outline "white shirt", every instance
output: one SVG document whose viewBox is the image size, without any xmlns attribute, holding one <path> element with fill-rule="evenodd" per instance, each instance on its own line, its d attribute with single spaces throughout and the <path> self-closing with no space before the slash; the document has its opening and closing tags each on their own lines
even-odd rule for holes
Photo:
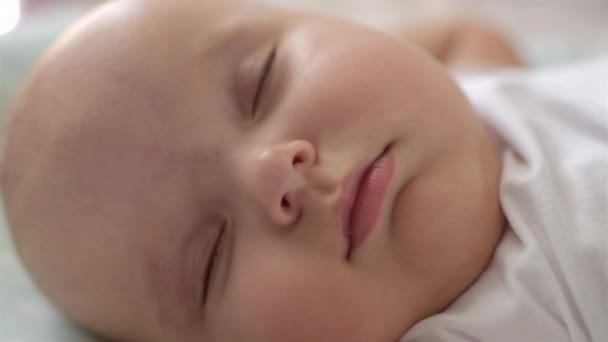
<svg viewBox="0 0 608 342">
<path fill-rule="evenodd" d="M 418 323 L 402 337 L 401 342 L 465 341 L 514 342 L 608 341 L 608 57 L 599 60 L 553 70 L 535 71 L 507 71 L 491 75 L 480 75 L 460 79 L 461 85 L 488 127 L 496 135 L 502 154 L 503 166 L 500 190 L 500 199 L 509 225 L 488 268 L 474 284 L 444 312 Z"/>
</svg>

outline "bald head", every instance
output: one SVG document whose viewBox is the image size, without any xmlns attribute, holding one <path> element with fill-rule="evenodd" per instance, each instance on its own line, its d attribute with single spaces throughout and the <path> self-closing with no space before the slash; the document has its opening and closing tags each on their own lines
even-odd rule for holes
<svg viewBox="0 0 608 342">
<path fill-rule="evenodd" d="M 488 261 L 503 226 L 497 193 L 498 163 L 483 128 L 448 73 L 424 52 L 382 32 L 328 16 L 227 1 L 155 0 L 123 0 L 104 5 L 65 34 L 41 59 L 16 103 L 10 120 L 2 187 L 18 250 L 37 283 L 69 316 L 107 335 L 146 341 L 394 341 L 412 325 L 447 306 L 477 277 Z M 357 215 L 371 233 L 358 244 L 345 236 L 349 186 L 362 166 L 377 158 L 386 190 L 379 191 L 367 214 Z"/>
<path fill-rule="evenodd" d="M 153 336 L 161 335 L 140 323 L 160 320 L 153 299 L 135 295 L 148 280 L 147 269 L 126 269 L 121 262 L 134 258 L 134 249 L 146 247 L 137 244 L 121 229 L 137 219 L 131 215 L 133 204 L 145 202 L 149 211 L 162 204 L 143 201 L 145 197 L 155 198 L 164 191 L 154 181 L 176 176 L 181 170 L 179 157 L 166 145 L 166 141 L 180 141 L 175 132 L 187 133 L 182 124 L 168 119 L 176 110 L 177 95 L 189 91 L 184 65 L 207 52 L 213 42 L 195 35 L 193 24 L 201 28 L 201 20 L 223 8 L 206 1 L 125 1 L 107 3 L 78 22 L 51 47 L 36 65 L 14 103 L 9 118 L 0 179 L 8 218 L 19 255 L 41 289 L 71 317 L 106 335 L 151 340 L 142 330 Z M 139 313 L 131 316 L 126 308 L 132 308 Z M 104 298 L 102 303 L 90 299 L 96 297 Z M 140 179 L 141 183 L 133 184 L 132 179 Z"/>
</svg>

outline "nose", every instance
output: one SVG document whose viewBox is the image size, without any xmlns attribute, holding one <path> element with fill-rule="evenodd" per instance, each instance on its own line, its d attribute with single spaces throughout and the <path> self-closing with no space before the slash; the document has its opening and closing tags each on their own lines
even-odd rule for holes
<svg viewBox="0 0 608 342">
<path fill-rule="evenodd" d="M 302 211 L 301 195 L 303 189 L 307 186 L 306 173 L 315 162 L 316 152 L 312 144 L 303 140 L 296 140 L 285 143 L 271 144 L 253 152 L 244 168 L 244 174 L 245 186 L 255 200 L 271 220 L 280 225 L 285 226 L 294 223 L 299 217 Z"/>
</svg>

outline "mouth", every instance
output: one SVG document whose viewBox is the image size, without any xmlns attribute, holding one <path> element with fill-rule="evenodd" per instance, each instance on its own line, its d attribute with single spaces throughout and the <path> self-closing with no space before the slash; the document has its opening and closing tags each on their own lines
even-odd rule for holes
<svg viewBox="0 0 608 342">
<path fill-rule="evenodd" d="M 392 144 L 389 144 L 380 155 L 370 162 L 355 170 L 349 177 L 346 182 L 339 207 L 339 211 L 341 226 L 347 243 L 346 260 L 350 260 L 352 253 L 356 250 L 365 242 L 377 223 L 385 197 L 393 175 L 394 167 L 394 159 L 392 158 L 391 151 Z"/>
</svg>

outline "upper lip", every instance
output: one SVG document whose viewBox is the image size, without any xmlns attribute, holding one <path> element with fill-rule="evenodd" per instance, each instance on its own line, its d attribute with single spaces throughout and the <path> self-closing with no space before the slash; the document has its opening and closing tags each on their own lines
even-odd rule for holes
<svg viewBox="0 0 608 342">
<path fill-rule="evenodd" d="M 351 233 L 350 220 L 354 203 L 359 195 L 359 188 L 363 177 L 368 169 L 388 150 L 388 146 L 383 151 L 372 159 L 354 168 L 354 170 L 348 175 L 343 184 L 343 189 L 340 196 L 338 204 L 338 216 L 340 229 L 346 239 L 347 247 L 345 254 L 347 258 L 351 248 Z"/>
</svg>

